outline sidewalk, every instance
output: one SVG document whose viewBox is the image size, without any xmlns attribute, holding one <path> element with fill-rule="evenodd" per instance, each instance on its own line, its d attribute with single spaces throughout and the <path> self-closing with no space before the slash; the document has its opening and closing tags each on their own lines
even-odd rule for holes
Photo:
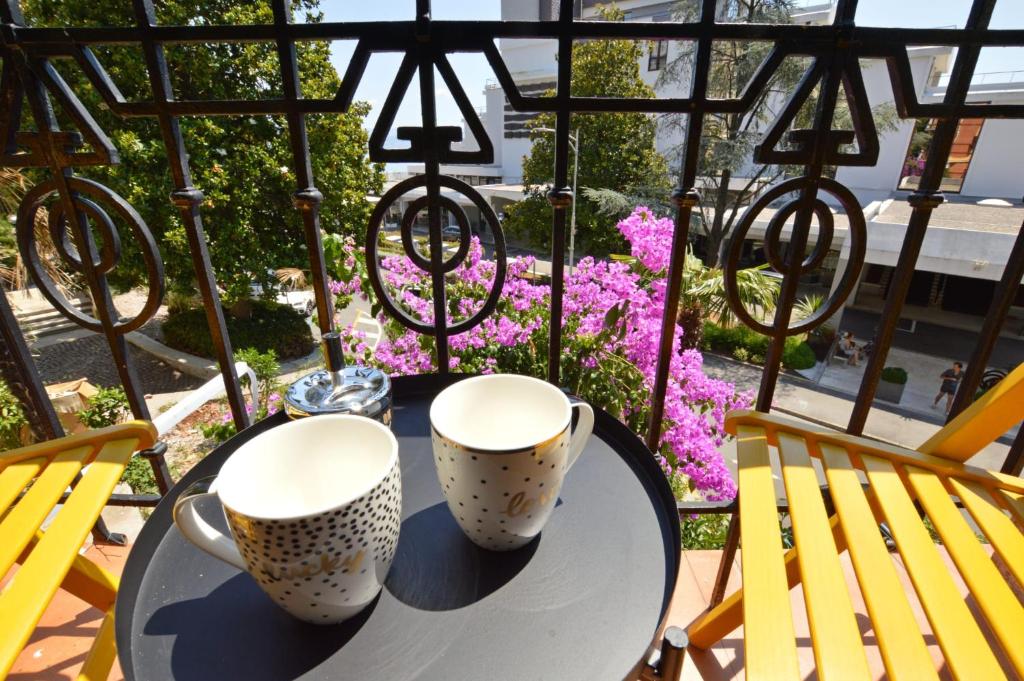
<svg viewBox="0 0 1024 681">
<path fill-rule="evenodd" d="M 839 430 L 844 430 L 852 412 L 855 397 L 827 387 L 817 386 L 808 380 L 783 374 L 779 379 L 772 405 L 773 410 Z M 864 432 L 866 436 L 915 449 L 942 427 L 944 420 L 940 410 L 918 413 L 876 401 L 869 413 Z M 738 389 L 756 391 L 760 382 L 761 368 L 709 353 L 704 355 L 704 371 L 710 376 L 734 383 Z M 972 465 L 999 470 L 1007 455 L 1009 445 L 1005 438 L 989 445 L 969 461 Z M 731 441 L 722 446 L 722 453 L 735 475 L 735 446 Z"/>
</svg>

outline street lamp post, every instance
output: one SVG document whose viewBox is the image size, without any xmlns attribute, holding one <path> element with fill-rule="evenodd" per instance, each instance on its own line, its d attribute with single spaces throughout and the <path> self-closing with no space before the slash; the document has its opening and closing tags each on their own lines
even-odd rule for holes
<svg viewBox="0 0 1024 681">
<path fill-rule="evenodd" d="M 573 274 L 574 256 L 574 246 L 576 227 L 576 206 L 578 198 L 577 193 L 578 164 L 579 158 L 579 143 L 581 132 L 578 128 L 575 133 L 569 135 L 569 143 L 574 153 L 573 186 L 572 185 L 573 199 L 571 210 L 570 224 L 569 267 L 569 274 Z M 555 133 L 554 129 L 546 127 L 535 128 L 536 131 Z"/>
</svg>

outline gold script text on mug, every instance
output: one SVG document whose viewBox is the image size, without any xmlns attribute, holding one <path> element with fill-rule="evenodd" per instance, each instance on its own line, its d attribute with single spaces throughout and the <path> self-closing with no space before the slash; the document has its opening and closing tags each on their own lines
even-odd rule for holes
<svg viewBox="0 0 1024 681">
<path fill-rule="evenodd" d="M 510 498 L 507 506 L 503 513 L 511 517 L 517 517 L 529 511 L 536 501 L 540 506 L 546 506 L 555 494 L 555 489 L 540 494 L 537 500 L 527 498 L 523 492 L 519 492 Z"/>
<path fill-rule="evenodd" d="M 264 573 L 277 580 L 290 580 L 311 577 L 322 573 L 330 574 L 336 571 L 341 567 L 343 573 L 352 573 L 357 572 L 366 552 L 362 550 L 344 559 L 339 556 L 332 557 L 320 555 L 320 565 L 306 564 L 290 567 L 263 562 L 262 566 Z"/>
</svg>

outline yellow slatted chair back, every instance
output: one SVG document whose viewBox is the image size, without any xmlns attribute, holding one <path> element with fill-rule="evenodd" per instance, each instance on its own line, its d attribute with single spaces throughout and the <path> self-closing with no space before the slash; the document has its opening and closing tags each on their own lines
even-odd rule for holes
<svg viewBox="0 0 1024 681">
<path fill-rule="evenodd" d="M 974 455 L 1024 419 L 1024 362 L 918 448 L 922 453 L 962 462 Z"/>
</svg>

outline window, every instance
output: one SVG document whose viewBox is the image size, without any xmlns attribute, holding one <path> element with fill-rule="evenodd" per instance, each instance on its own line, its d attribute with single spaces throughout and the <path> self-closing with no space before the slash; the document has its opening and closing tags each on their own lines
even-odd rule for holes
<svg viewBox="0 0 1024 681">
<path fill-rule="evenodd" d="M 956 193 L 960 192 L 981 132 L 983 119 L 963 119 L 959 123 L 940 186 L 941 191 Z M 915 125 L 905 161 L 901 172 L 898 189 L 905 190 L 914 190 L 918 188 L 927 159 L 928 148 L 934 133 L 937 121 L 933 120 L 919 120 Z"/>
<path fill-rule="evenodd" d="M 668 51 L 668 40 L 659 40 L 651 42 L 648 64 L 648 71 L 657 71 L 662 69 L 666 66 Z"/>
</svg>

